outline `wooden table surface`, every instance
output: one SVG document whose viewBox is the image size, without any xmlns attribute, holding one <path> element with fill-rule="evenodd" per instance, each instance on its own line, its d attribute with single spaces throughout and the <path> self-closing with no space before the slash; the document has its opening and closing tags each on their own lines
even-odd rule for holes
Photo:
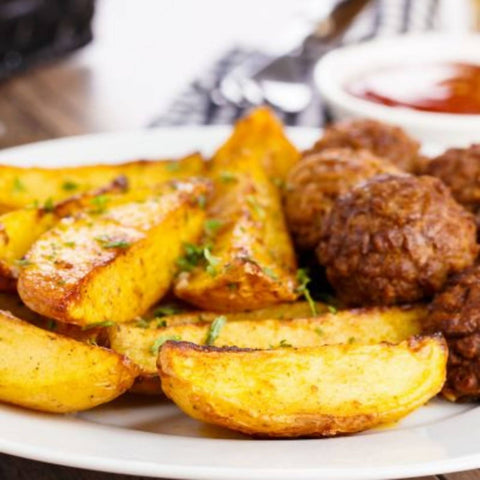
<svg viewBox="0 0 480 480">
<path fill-rule="evenodd" d="M 153 62 L 140 62 L 140 67 L 130 70 L 126 76 L 114 75 L 119 69 L 120 58 L 98 41 L 64 60 L 33 70 L 0 84 L 0 148 L 8 147 L 41 140 L 86 133 L 123 129 L 142 128 L 151 120 L 155 112 L 155 105 L 151 102 L 155 95 L 155 85 L 161 82 L 164 70 Z M 52 465 L 0 454 L 0 479 L 5 480 L 132 480 L 144 478 L 101 473 Z M 480 480 L 480 470 L 428 477 L 424 479 L 461 480 Z M 118 8 L 120 1 L 103 3 L 97 18 L 97 24 L 105 21 L 113 8 Z M 142 85 L 143 78 L 149 78 L 148 84 Z M 132 32 L 131 38 L 140 38 Z"/>
</svg>

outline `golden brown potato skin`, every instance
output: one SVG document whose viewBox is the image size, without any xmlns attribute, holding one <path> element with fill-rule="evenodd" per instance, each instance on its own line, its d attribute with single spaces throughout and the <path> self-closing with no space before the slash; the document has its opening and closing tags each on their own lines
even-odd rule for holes
<svg viewBox="0 0 480 480">
<path fill-rule="evenodd" d="M 245 116 L 236 122 L 234 130 L 229 138 L 216 153 L 214 161 L 218 168 L 228 171 L 232 165 L 232 159 L 245 155 L 256 157 L 271 179 L 281 181 L 285 179 L 289 171 L 300 159 L 300 153 L 285 135 L 283 125 L 269 108 L 261 107 L 254 109 Z"/>
<path fill-rule="evenodd" d="M 424 167 L 424 174 L 436 177 L 443 181 L 450 189 L 455 199 L 466 208 L 475 213 L 480 209 L 480 143 L 466 148 L 452 148 L 447 150 L 442 154 L 430 160 Z"/>
<path fill-rule="evenodd" d="M 449 348 L 449 354 L 447 374 L 447 380 L 442 392 L 445 397 L 451 401 L 480 399 L 480 265 L 476 265 L 450 278 L 444 290 L 436 295 L 430 306 L 424 327 L 426 332 L 441 332 L 447 340 Z"/>
<path fill-rule="evenodd" d="M 281 438 L 331 436 L 356 432 L 398 420 L 425 403 L 439 392 L 444 382 L 447 357 L 447 348 L 442 336 L 413 338 L 398 345 L 383 344 L 371 345 L 333 345 L 305 348 L 284 348 L 272 350 L 256 350 L 229 348 L 203 347 L 184 342 L 167 342 L 161 348 L 158 360 L 159 372 L 164 392 L 186 413 L 196 419 L 256 436 Z"/>
<path fill-rule="evenodd" d="M 25 168 L 6 165 L 0 165 L 0 213 L 28 206 L 37 201 L 41 206 L 49 199 L 57 202 L 79 193 L 102 187 L 121 175 L 126 176 L 131 189 L 144 188 L 177 178 L 185 178 L 191 176 L 199 176 L 204 174 L 205 165 L 202 157 L 196 153 L 177 160 L 164 160 L 150 161 L 140 160 L 110 165 L 97 165 L 48 169 L 36 167 Z"/>
<path fill-rule="evenodd" d="M 336 313 L 326 313 L 317 317 L 308 317 L 283 320 L 266 317 L 262 319 L 238 319 L 233 321 L 226 315 L 227 321 L 212 344 L 216 346 L 234 346 L 242 348 L 273 348 L 285 344 L 295 347 L 315 346 L 329 344 L 353 343 L 372 344 L 383 342 L 397 343 L 421 332 L 421 325 L 426 315 L 426 308 L 422 306 L 406 307 L 376 307 L 354 310 L 343 310 Z M 118 324 L 108 329 L 110 349 L 128 357 L 140 367 L 142 376 L 150 377 L 156 373 L 156 354 L 150 350 L 158 338 L 177 338 L 200 345 L 204 344 L 213 319 L 187 324 L 171 324 L 167 316 L 168 327 L 156 328 L 142 328 L 134 323 Z"/>
<path fill-rule="evenodd" d="M 420 144 L 406 134 L 404 130 L 399 127 L 368 119 L 354 119 L 336 123 L 326 128 L 323 135 L 309 152 L 317 152 L 329 148 L 337 148 L 348 147 L 354 149 L 366 149 L 378 156 L 388 160 L 402 170 L 409 172 L 416 172 L 421 158 L 419 152 Z"/>
<path fill-rule="evenodd" d="M 389 162 L 376 156 L 366 149 L 355 150 L 348 148 L 331 148 L 307 155 L 290 170 L 287 179 L 284 199 L 285 203 L 285 213 L 288 226 L 297 246 L 306 250 L 312 250 L 317 246 L 320 236 L 322 222 L 331 209 L 336 199 L 357 184 L 381 173 L 401 174 L 400 170 Z"/>
<path fill-rule="evenodd" d="M 209 172 L 215 186 L 213 199 L 207 209 L 208 220 L 220 222 L 214 237 L 204 238 L 204 243 L 211 244 L 211 254 L 216 261 L 215 269 L 209 271 L 204 263 L 180 274 L 175 285 L 175 294 L 181 299 L 202 309 L 226 312 L 259 309 L 273 304 L 295 301 L 298 297 L 296 277 L 297 264 L 292 242 L 285 222 L 280 191 L 271 179 L 265 163 L 279 154 L 278 146 L 286 141 L 281 129 L 252 131 L 245 128 L 244 120 L 237 124 L 232 135 L 213 157 L 209 166 Z M 255 111 L 250 118 L 255 118 Z"/>
<path fill-rule="evenodd" d="M 52 332 L 45 331 L 21 320 L 6 312 L 0 311 L 0 356 L 2 360 L 0 366 L 0 400 L 36 410 L 60 413 L 84 410 L 112 400 L 130 388 L 138 373 L 137 367 L 125 358 L 114 352 L 92 345 L 88 345 Z"/>
<path fill-rule="evenodd" d="M 326 220 L 317 252 L 320 263 L 326 266 L 328 278 L 341 300 L 350 305 L 381 304 L 391 304 L 416 301 L 432 295 L 441 289 L 449 275 L 472 265 L 478 252 L 475 223 L 472 215 L 455 202 L 445 185 L 437 179 L 426 176 L 420 177 L 383 175 L 374 178 L 339 198 Z"/>
<path fill-rule="evenodd" d="M 35 311 L 47 317 L 82 326 L 103 321 L 128 321 L 142 314 L 168 291 L 177 270 L 176 262 L 182 251 L 184 242 L 196 242 L 202 232 L 205 214 L 198 198 L 208 195 L 210 183 L 204 180 L 193 180 L 164 184 L 157 192 L 141 201 L 114 206 L 101 213 L 92 213 L 62 220 L 56 227 L 43 234 L 31 248 L 26 258 L 30 263 L 22 268 L 18 282 L 18 291 L 25 304 Z"/>
</svg>

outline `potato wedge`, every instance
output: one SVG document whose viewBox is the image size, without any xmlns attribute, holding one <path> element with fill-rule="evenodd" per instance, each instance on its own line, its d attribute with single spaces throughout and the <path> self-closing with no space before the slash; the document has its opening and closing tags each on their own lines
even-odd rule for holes
<svg viewBox="0 0 480 480">
<path fill-rule="evenodd" d="M 163 326 L 170 326 L 184 324 L 189 324 L 199 322 L 211 322 L 220 315 L 224 315 L 228 321 L 249 320 L 276 319 L 308 318 L 312 316 L 312 308 L 308 302 L 304 301 L 295 301 L 297 302 L 282 303 L 259 309 L 241 312 L 231 312 L 223 313 L 212 311 L 199 310 L 189 311 L 181 311 L 178 313 L 169 313 L 172 308 L 168 305 L 158 305 L 141 318 L 139 322 L 143 328 L 148 327 L 153 328 L 159 324 Z M 329 311 L 329 306 L 322 302 L 314 302 L 315 310 L 318 316 Z M 175 305 L 172 310 L 175 311 Z"/>
<path fill-rule="evenodd" d="M 84 410 L 112 400 L 123 393 L 132 385 L 137 373 L 136 366 L 123 357 L 109 350 L 75 341 L 52 332 L 47 332 L 25 322 L 5 312 L 0 312 L 0 400 L 33 409 L 49 412 L 70 412 Z"/>
<path fill-rule="evenodd" d="M 270 177 L 277 183 L 283 183 L 289 170 L 300 158 L 300 153 L 285 135 L 282 123 L 276 117 L 272 111 L 264 106 L 253 110 L 247 115 L 236 123 L 232 134 L 225 144 L 215 154 L 214 161 L 217 167 L 228 173 L 234 161 L 240 156 L 247 155 L 255 158 L 263 166 Z"/>
<path fill-rule="evenodd" d="M 167 292 L 177 269 L 176 260 L 181 254 L 184 242 L 195 242 L 201 234 L 205 216 L 200 200 L 208 193 L 210 184 L 202 179 L 165 184 L 157 194 L 139 202 L 132 202 L 110 208 L 99 214 L 84 214 L 78 217 L 64 219 L 54 228 L 43 234 L 32 247 L 26 256 L 27 264 L 21 268 L 18 283 L 18 291 L 25 304 L 33 310 L 43 315 L 60 321 L 84 326 L 113 320 L 117 322 L 128 321 L 144 312 Z"/>
<path fill-rule="evenodd" d="M 0 216 L 0 291 L 16 291 L 16 283 L 18 276 L 18 264 L 35 241 L 45 232 L 59 222 L 61 218 L 71 215 L 83 210 L 98 208 L 95 204 L 100 197 L 103 204 L 111 204 L 114 200 L 119 203 L 128 201 L 132 194 L 125 194 L 127 185 L 124 177 L 119 177 L 110 184 L 100 189 L 80 194 L 56 204 L 52 204 L 47 207 L 27 207 L 5 213 Z"/>
<path fill-rule="evenodd" d="M 334 314 L 325 314 L 315 318 L 303 318 L 286 320 L 274 319 L 258 319 L 231 321 L 232 315 L 224 315 L 227 320 L 212 343 L 216 346 L 234 346 L 242 348 L 258 348 L 262 349 L 275 348 L 285 345 L 300 347 L 347 343 L 372 344 L 383 342 L 397 343 L 421 332 L 421 323 L 427 314 L 426 307 L 420 306 L 411 307 L 376 307 L 354 310 L 344 310 Z M 109 346 L 115 351 L 128 357 L 140 367 L 142 376 L 150 376 L 156 373 L 156 356 L 155 345 L 162 339 L 176 339 L 201 345 L 205 344 L 211 323 L 202 321 L 188 324 L 172 324 L 166 316 L 164 320 L 169 326 L 161 328 L 142 328 L 134 323 L 119 324 L 108 329 Z M 238 318 L 241 314 L 233 314 L 233 319 Z"/>
<path fill-rule="evenodd" d="M 441 336 L 412 338 L 397 345 L 386 344 L 366 345 L 354 344 L 268 350 L 255 350 L 196 346 L 192 343 L 167 341 L 160 350 L 158 364 L 163 391 L 186 413 L 193 418 L 256 436 L 269 437 L 329 436 L 360 431 L 397 420 L 424 404 L 439 392 L 445 380 L 447 345 Z"/>
<path fill-rule="evenodd" d="M 202 157 L 196 153 L 179 160 L 136 161 L 120 164 L 106 165 L 108 164 L 65 168 L 43 168 L 33 167 L 25 168 L 6 165 L 0 165 L 0 212 L 18 209 L 37 202 L 42 204 L 49 199 L 58 201 L 75 194 L 103 186 L 122 174 L 127 177 L 131 189 L 135 189 L 153 185 L 175 178 L 183 178 L 202 175 L 205 167 Z"/>
<path fill-rule="evenodd" d="M 261 156 L 256 150 L 233 148 L 228 159 L 229 176 L 225 177 L 225 160 L 220 152 L 211 160 L 210 175 L 215 183 L 215 195 L 208 208 L 209 225 L 215 226 L 215 231 L 204 238 L 204 244 L 208 250 L 203 260 L 193 262 L 187 250 L 184 272 L 179 276 L 175 286 L 175 294 L 180 298 L 200 308 L 225 312 L 259 309 L 277 303 L 294 301 L 298 297 L 296 277 L 296 258 L 284 219 L 279 189 L 271 182 L 262 165 L 262 157 L 275 156 L 275 151 L 267 149 L 271 142 L 266 140 L 260 149 Z M 255 144 L 258 139 L 255 131 L 247 143 Z"/>
</svg>

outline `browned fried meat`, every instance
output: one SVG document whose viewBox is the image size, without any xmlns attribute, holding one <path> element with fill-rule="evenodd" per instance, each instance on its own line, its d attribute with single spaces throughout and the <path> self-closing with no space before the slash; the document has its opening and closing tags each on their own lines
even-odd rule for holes
<svg viewBox="0 0 480 480">
<path fill-rule="evenodd" d="M 317 253 L 320 263 L 326 267 L 327 276 L 342 301 L 352 305 L 377 304 L 391 304 L 416 301 L 434 294 L 442 288 L 448 276 L 473 264 L 477 253 L 475 220 L 472 215 L 455 202 L 448 189 L 440 180 L 430 177 L 380 175 L 360 185 L 338 198 L 324 222 Z"/>
<path fill-rule="evenodd" d="M 387 159 L 399 168 L 408 172 L 416 172 L 422 159 L 419 153 L 420 144 L 408 135 L 399 127 L 386 124 L 377 121 L 366 119 L 355 119 L 337 123 L 326 128 L 324 134 L 309 152 L 318 152 L 327 148 L 349 147 L 355 149 L 367 149 L 378 156 Z"/>
<path fill-rule="evenodd" d="M 367 150 L 354 150 L 347 148 L 334 148 L 307 155 L 290 171 L 287 180 L 285 200 L 285 212 L 289 228 L 298 247 L 305 250 L 315 249 L 319 239 L 322 222 L 338 196 L 347 192 L 355 185 L 381 173 L 400 173 L 402 172 L 390 163 L 376 156 Z"/>
<path fill-rule="evenodd" d="M 480 266 L 476 265 L 450 278 L 443 292 L 436 295 L 430 306 L 430 313 L 426 320 L 425 328 L 426 332 L 442 332 L 447 340 L 449 348 L 449 354 L 447 374 L 447 380 L 443 390 L 444 396 L 450 400 L 459 400 L 480 399 Z"/>
</svg>

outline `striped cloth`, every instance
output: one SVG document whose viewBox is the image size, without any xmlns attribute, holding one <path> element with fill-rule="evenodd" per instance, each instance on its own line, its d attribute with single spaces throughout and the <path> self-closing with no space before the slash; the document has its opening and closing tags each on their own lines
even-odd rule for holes
<svg viewBox="0 0 480 480">
<path fill-rule="evenodd" d="M 244 62 L 252 69 L 257 65 L 262 65 L 270 56 L 262 52 L 238 48 L 233 48 L 225 53 L 211 68 L 189 85 L 164 113 L 153 121 L 150 126 L 154 127 L 158 126 L 230 124 L 243 114 L 245 109 L 233 106 L 223 101 L 215 93 L 221 81 L 228 72 Z M 357 18 L 343 38 L 343 44 L 357 43 L 377 37 L 385 37 L 410 32 L 420 32 L 435 29 L 438 23 L 438 0 L 374 0 Z M 329 120 L 328 112 L 322 105 L 321 98 L 316 96 L 309 107 L 302 113 L 294 115 L 276 111 L 278 115 L 287 125 L 320 126 Z"/>
</svg>

